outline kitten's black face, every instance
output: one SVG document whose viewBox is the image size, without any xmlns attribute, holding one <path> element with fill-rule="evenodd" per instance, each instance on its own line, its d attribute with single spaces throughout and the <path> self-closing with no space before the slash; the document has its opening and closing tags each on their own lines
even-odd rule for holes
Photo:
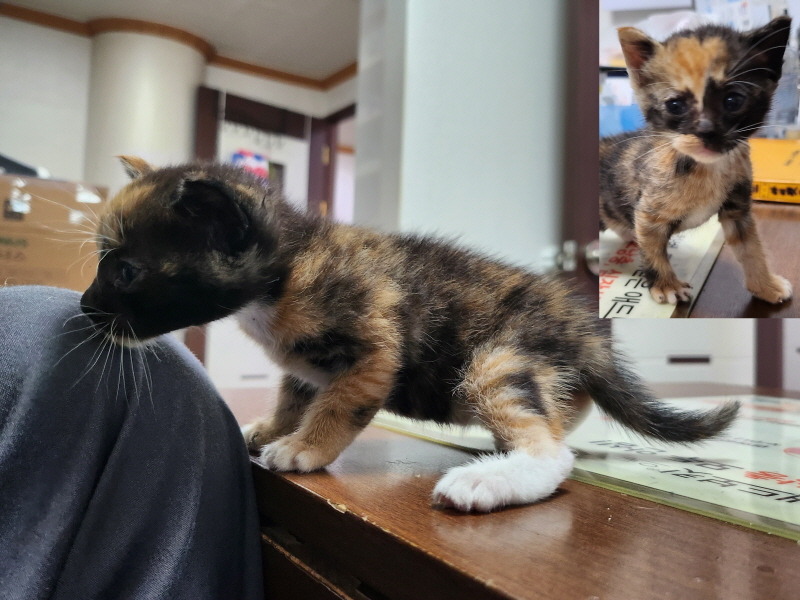
<svg viewBox="0 0 800 600">
<path fill-rule="evenodd" d="M 655 130 L 693 137 L 697 140 L 683 141 L 688 153 L 706 155 L 710 158 L 729 152 L 754 133 L 763 122 L 769 109 L 771 96 L 767 82 L 754 83 L 747 85 L 741 82 L 733 83 L 722 83 L 710 78 L 706 80 L 702 98 L 698 100 L 690 90 L 679 92 L 671 91 L 660 95 L 666 99 L 656 99 L 648 109 L 646 117 Z"/>
<path fill-rule="evenodd" d="M 743 144 L 764 122 L 781 72 L 784 49 L 788 40 L 790 19 L 785 17 L 774 20 L 763 28 L 744 34 L 722 26 L 705 26 L 694 31 L 677 33 L 662 44 L 651 39 L 635 28 L 620 29 L 620 39 L 640 106 L 650 127 L 678 150 L 701 162 L 714 162 Z"/>
<path fill-rule="evenodd" d="M 264 245 L 256 248 L 254 231 L 249 218 L 233 197 L 234 192 L 218 182 L 196 179 L 196 175 L 167 169 L 144 175 L 125 188 L 111 204 L 113 210 L 103 218 L 99 231 L 101 258 L 95 280 L 82 297 L 81 305 L 84 312 L 119 343 L 135 343 L 178 329 L 206 323 L 231 314 L 253 299 L 254 290 L 260 281 L 260 265 L 268 263 L 262 256 Z"/>
</svg>

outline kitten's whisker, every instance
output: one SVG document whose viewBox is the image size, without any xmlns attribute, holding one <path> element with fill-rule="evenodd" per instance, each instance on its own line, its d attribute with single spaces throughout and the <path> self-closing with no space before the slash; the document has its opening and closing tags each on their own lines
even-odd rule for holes
<svg viewBox="0 0 800 600">
<path fill-rule="evenodd" d="M 760 55 L 770 51 L 783 48 L 784 50 L 786 45 L 777 45 L 772 47 L 762 50 L 754 54 L 748 54 L 741 59 L 731 67 L 730 77 L 737 76 L 741 73 L 735 70 L 741 66 L 742 67 L 755 58 Z M 784 30 L 778 30 L 763 38 L 757 43 L 760 43 L 772 36 L 783 31 Z M 766 67 L 759 67 L 763 69 L 774 73 L 774 70 L 767 69 Z M 749 51 L 756 47 L 756 44 L 747 49 Z"/>
<path fill-rule="evenodd" d="M 758 89 L 762 89 L 760 88 L 762 87 L 755 83 L 742 80 L 738 80 L 734 81 L 729 81 L 727 85 L 740 84 L 750 85 L 757 88 Z"/>
<path fill-rule="evenodd" d="M 90 358 L 89 357 L 88 365 L 81 374 L 78 378 L 72 385 L 69 389 L 73 389 L 96 365 L 103 353 L 104 348 L 108 338 L 104 338 L 101 344 L 97 348 Z"/>
<path fill-rule="evenodd" d="M 140 397 L 137 379 L 136 369 L 134 364 L 133 355 L 134 348 L 129 346 L 129 357 L 131 368 L 131 375 L 134 388 L 135 396 L 137 403 L 140 403 Z M 131 340 L 130 335 L 129 337 L 129 343 Z"/>
<path fill-rule="evenodd" d="M 88 336 L 83 340 L 67 352 L 53 365 L 53 370 L 59 364 L 70 354 L 83 345 L 87 343 L 99 335 L 103 332 L 104 326 L 102 326 L 95 331 L 95 332 Z"/>
<path fill-rule="evenodd" d="M 671 140 L 655 147 L 631 159 L 631 162 L 635 161 L 655 151 L 670 145 L 672 144 Z"/>
<path fill-rule="evenodd" d="M 137 351 L 142 367 L 150 398 L 151 406 L 155 414 L 154 400 L 152 394 L 152 378 L 146 358 L 146 347 L 141 344 L 138 337 L 135 333 L 131 332 L 138 346 Z"/>
<path fill-rule="evenodd" d="M 750 126 L 735 130 L 731 133 L 739 133 L 765 128 L 785 127 L 785 125 L 776 124 L 768 125 L 761 124 L 759 125 Z"/>
<path fill-rule="evenodd" d="M 98 380 L 98 383 L 95 389 L 96 394 L 103 379 L 109 359 L 112 356 L 115 345 L 110 337 L 106 335 L 105 343 L 108 348 L 106 353 L 106 357 L 104 361 L 100 376 Z M 108 384 L 108 379 L 106 379 L 106 384 Z M 106 385 L 106 389 L 108 392 L 108 386 Z"/>
<path fill-rule="evenodd" d="M 635 139 L 647 138 L 662 137 L 669 137 L 669 138 L 673 137 L 672 134 L 648 134 L 644 135 L 631 137 L 626 138 L 616 143 L 609 145 L 613 147 L 618 145 L 629 141 Z"/>
<path fill-rule="evenodd" d="M 98 326 L 94 323 L 91 323 L 90 325 L 76 329 L 72 329 L 68 331 L 64 331 L 58 334 L 53 335 L 50 339 L 54 339 L 62 336 L 70 334 L 77 333 L 91 329 L 93 329 Z"/>
</svg>

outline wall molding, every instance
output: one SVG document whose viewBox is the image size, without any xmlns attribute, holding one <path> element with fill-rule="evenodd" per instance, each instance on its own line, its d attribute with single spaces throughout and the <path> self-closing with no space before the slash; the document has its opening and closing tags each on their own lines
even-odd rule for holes
<svg viewBox="0 0 800 600">
<path fill-rule="evenodd" d="M 20 20 L 46 27 L 63 31 L 70 33 L 87 37 L 91 35 L 86 23 L 54 15 L 47 13 L 2 2 L 0 5 L 0 16 L 3 16 Z"/>
<path fill-rule="evenodd" d="M 90 36 L 111 32 L 128 32 L 146 34 L 166 38 L 194 48 L 204 56 L 207 62 L 216 57 L 216 51 L 213 45 L 202 38 L 184 30 L 170 26 L 141 20 L 122 18 L 103 18 L 91 20 L 86 23 Z"/>
<path fill-rule="evenodd" d="M 205 57 L 208 64 L 239 71 L 252 75 L 321 91 L 325 91 L 357 75 L 357 63 L 353 63 L 323 79 L 315 79 L 220 55 L 216 51 L 213 45 L 206 40 L 190 32 L 164 24 L 127 18 L 103 18 L 83 22 L 0 1 L 0 16 L 11 18 L 85 37 L 91 37 L 100 33 L 126 31 L 163 37 L 185 44 L 199 51 Z"/>
<path fill-rule="evenodd" d="M 320 90 L 325 90 L 322 80 L 318 80 L 299 75 L 284 72 L 270 68 L 239 60 L 219 55 L 216 55 L 213 59 L 209 60 L 209 65 L 223 67 L 257 76 Z"/>
</svg>

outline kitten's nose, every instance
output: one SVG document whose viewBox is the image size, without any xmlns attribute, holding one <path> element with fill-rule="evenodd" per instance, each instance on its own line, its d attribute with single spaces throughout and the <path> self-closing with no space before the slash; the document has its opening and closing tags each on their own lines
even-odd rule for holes
<svg viewBox="0 0 800 600">
<path fill-rule="evenodd" d="M 702 117 L 699 121 L 696 129 L 697 133 L 706 134 L 710 133 L 714 131 L 714 125 L 712 121 L 706 117 Z"/>
</svg>

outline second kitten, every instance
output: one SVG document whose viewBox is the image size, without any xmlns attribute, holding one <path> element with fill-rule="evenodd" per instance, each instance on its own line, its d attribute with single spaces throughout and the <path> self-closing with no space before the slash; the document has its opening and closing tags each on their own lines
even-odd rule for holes
<svg viewBox="0 0 800 600">
<path fill-rule="evenodd" d="M 677 33 L 661 43 L 632 27 L 619 28 L 619 37 L 634 92 L 647 124 L 643 129 L 600 140 L 601 191 L 600 196 L 601 229 L 610 228 L 626 240 L 636 240 L 640 248 L 652 297 L 660 304 L 691 300 L 690 284 L 679 280 L 669 261 L 667 248 L 670 237 L 677 232 L 697 227 L 717 213 L 729 245 L 743 267 L 747 288 L 753 295 L 771 303 L 780 303 L 793 296 L 790 282 L 770 271 L 751 211 L 752 170 L 747 139 L 763 124 L 782 70 L 783 54 L 789 37 L 791 18 L 780 17 L 761 28 L 744 34 L 723 26 L 710 25 Z"/>
</svg>

